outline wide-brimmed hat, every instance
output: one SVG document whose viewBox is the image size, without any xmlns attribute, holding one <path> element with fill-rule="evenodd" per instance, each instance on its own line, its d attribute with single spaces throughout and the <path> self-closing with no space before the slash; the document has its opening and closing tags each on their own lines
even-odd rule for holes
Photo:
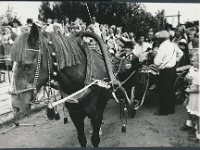
<svg viewBox="0 0 200 150">
<path fill-rule="evenodd" d="M 170 36 L 169 32 L 165 31 L 167 30 L 164 30 L 157 32 L 155 35 L 156 38 L 161 39 L 168 39 Z"/>
</svg>

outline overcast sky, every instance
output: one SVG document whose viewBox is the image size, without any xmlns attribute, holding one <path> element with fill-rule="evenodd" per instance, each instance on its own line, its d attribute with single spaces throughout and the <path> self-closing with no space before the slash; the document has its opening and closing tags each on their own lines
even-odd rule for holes
<svg viewBox="0 0 200 150">
<path fill-rule="evenodd" d="M 179 10 L 181 15 L 180 19 L 181 23 L 183 23 L 188 20 L 189 21 L 199 20 L 200 16 L 200 4 L 196 3 L 186 3 L 188 4 L 180 3 L 142 3 L 146 6 L 146 10 L 150 12 L 153 16 L 158 10 L 164 9 L 166 13 L 166 15 L 177 15 Z M 7 9 L 8 4 L 13 7 L 15 12 L 17 12 L 18 16 L 21 16 L 23 22 L 25 22 L 27 18 L 32 18 L 35 20 L 37 20 L 38 14 L 38 9 L 41 3 L 41 2 L 17 2 L 16 1 L 14 2 L 11 1 L 7 2 L 6 1 L 2 2 L 0 0 L 0 15 L 4 14 Z M 167 18 L 168 22 L 169 23 L 174 25 L 172 26 L 176 26 L 178 21 L 177 22 L 177 17 L 173 17 L 175 18 Z"/>
</svg>

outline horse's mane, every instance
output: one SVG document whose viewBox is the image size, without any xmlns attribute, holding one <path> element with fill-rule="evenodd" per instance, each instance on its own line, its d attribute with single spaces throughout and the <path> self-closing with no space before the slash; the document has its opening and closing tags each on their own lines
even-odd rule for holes
<svg viewBox="0 0 200 150">
<path fill-rule="evenodd" d="M 42 33 L 40 31 L 39 36 L 39 40 L 40 42 L 39 47 L 42 52 L 43 57 L 43 65 L 47 67 L 47 59 L 51 61 L 51 54 L 54 50 L 57 56 L 57 61 L 59 69 L 63 69 L 64 67 L 68 67 L 76 65 L 81 64 L 82 61 L 84 56 L 81 49 L 78 45 L 77 39 L 74 38 L 76 37 L 67 37 L 55 32 L 49 33 L 46 32 Z M 21 62 L 32 58 L 35 54 L 35 52 L 29 51 L 25 51 L 25 49 L 32 48 L 28 43 L 29 33 L 25 33 L 17 37 L 12 47 L 11 54 L 11 60 Z M 53 42 L 50 45 L 49 42 Z"/>
</svg>

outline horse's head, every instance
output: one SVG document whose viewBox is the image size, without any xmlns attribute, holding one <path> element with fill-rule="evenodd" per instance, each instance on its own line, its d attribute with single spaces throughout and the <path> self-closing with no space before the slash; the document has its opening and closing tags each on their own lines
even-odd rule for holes
<svg viewBox="0 0 200 150">
<path fill-rule="evenodd" d="M 44 40 L 41 44 L 42 39 L 36 25 L 34 23 L 33 25 L 30 32 L 31 33 L 25 33 L 18 37 L 13 45 L 11 53 L 11 58 L 13 62 L 12 75 L 11 81 L 9 89 L 10 98 L 14 112 L 17 114 L 19 113 L 25 115 L 30 108 L 30 103 L 34 98 L 35 97 L 37 92 L 48 80 L 48 72 L 47 65 L 45 68 L 44 61 L 44 57 L 43 48 L 45 47 Z"/>
</svg>

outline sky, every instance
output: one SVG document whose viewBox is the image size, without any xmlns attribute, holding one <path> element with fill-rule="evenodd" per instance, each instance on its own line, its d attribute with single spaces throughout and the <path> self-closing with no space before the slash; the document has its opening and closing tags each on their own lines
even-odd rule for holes
<svg viewBox="0 0 200 150">
<path fill-rule="evenodd" d="M 166 16 L 173 15 L 178 15 L 178 11 L 180 11 L 180 16 L 181 14 L 180 21 L 182 23 L 184 23 L 186 21 L 190 21 L 199 20 L 200 16 L 200 4 L 196 3 L 186 3 L 188 4 L 180 3 L 141 3 L 145 5 L 147 11 L 151 13 L 153 16 L 159 10 L 165 9 Z M 27 2 L 23 1 L 24 2 L 16 1 L 14 2 L 10 1 L 8 2 L 4 1 L 0 1 L 0 15 L 4 14 L 7 9 L 8 5 L 9 5 L 14 8 L 14 11 L 17 12 L 18 16 L 21 16 L 23 24 L 24 23 L 25 23 L 27 18 L 32 18 L 35 20 L 37 20 L 39 7 L 41 3 L 42 2 L 30 2 L 32 1 Z M 168 23 L 173 24 L 174 28 L 176 26 L 178 21 L 177 18 L 178 17 L 168 17 L 167 19 Z"/>
</svg>

